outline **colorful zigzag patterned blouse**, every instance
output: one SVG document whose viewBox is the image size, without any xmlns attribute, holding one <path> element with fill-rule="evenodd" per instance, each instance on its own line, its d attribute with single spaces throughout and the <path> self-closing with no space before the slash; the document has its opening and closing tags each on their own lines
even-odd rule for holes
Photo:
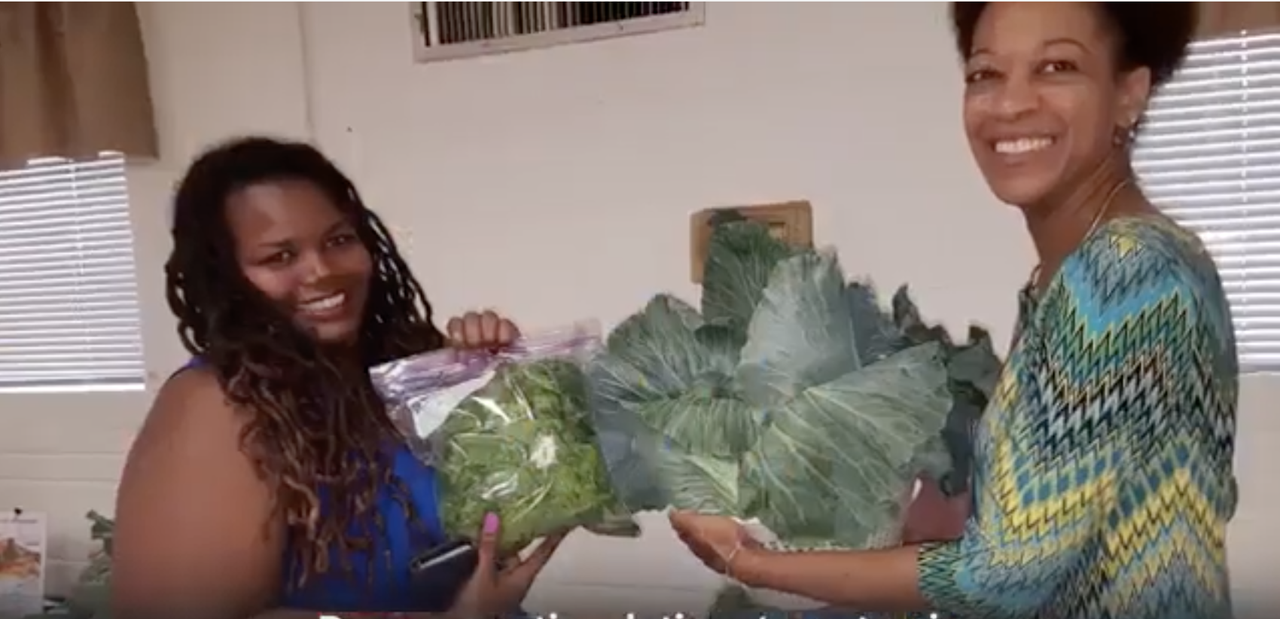
<svg viewBox="0 0 1280 619">
<path fill-rule="evenodd" d="M 1161 216 L 1116 218 L 1104 224 L 1070 255 L 1039 297 L 1029 288 L 1022 292 L 1017 332 L 994 397 L 977 431 L 972 513 L 962 540 L 923 546 L 918 559 L 921 592 L 942 615 L 978 619 L 1228 619 L 1232 614 L 1225 547 L 1227 526 L 1238 500 L 1232 467 L 1238 388 L 1238 366 L 1230 312 L 1215 265 L 1197 238 Z"/>
</svg>

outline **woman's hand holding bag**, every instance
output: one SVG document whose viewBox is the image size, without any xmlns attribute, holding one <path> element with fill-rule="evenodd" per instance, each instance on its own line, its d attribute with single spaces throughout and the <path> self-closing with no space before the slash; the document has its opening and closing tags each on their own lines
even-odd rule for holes
<svg viewBox="0 0 1280 619">
<path fill-rule="evenodd" d="M 527 558 L 522 561 L 517 555 L 504 560 L 496 554 L 501 524 L 497 514 L 490 513 L 485 518 L 482 530 L 477 540 L 478 561 L 476 570 L 469 581 L 465 584 L 453 606 L 447 614 L 448 619 L 487 619 L 519 612 L 519 608 L 536 578 L 563 539 L 563 535 L 545 538 Z"/>
</svg>

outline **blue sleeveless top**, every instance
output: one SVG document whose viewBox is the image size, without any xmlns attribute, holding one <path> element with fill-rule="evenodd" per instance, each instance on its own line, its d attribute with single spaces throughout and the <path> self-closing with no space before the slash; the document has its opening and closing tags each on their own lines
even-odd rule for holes
<svg viewBox="0 0 1280 619">
<path fill-rule="evenodd" d="M 330 569 L 326 574 L 310 576 L 304 588 L 292 587 L 292 548 L 286 548 L 282 591 L 279 606 L 290 609 L 335 612 L 444 612 L 451 599 L 420 599 L 421 593 L 410 586 L 409 566 L 413 558 L 445 540 L 438 514 L 435 471 L 423 463 L 402 443 L 393 448 L 393 473 L 402 482 L 418 518 L 418 523 L 410 523 L 392 487 L 378 488 L 375 508 L 384 521 L 380 539 L 375 538 L 371 562 L 369 552 L 352 553 L 345 557 L 350 563 L 350 570 L 344 570 L 336 547 L 330 547 Z M 322 496 L 321 517 L 328 517 L 328 509 Z"/>
<path fill-rule="evenodd" d="M 423 599 L 422 593 L 410 587 L 409 565 L 415 557 L 445 540 L 438 512 L 435 470 L 420 461 L 403 443 L 391 446 L 393 474 L 401 481 L 416 512 L 418 523 L 410 523 L 393 487 L 385 487 L 378 489 L 375 508 L 382 517 L 384 526 L 380 538 L 374 540 L 373 562 L 367 553 L 353 553 L 346 557 L 351 569 L 345 571 L 336 547 L 330 549 L 330 569 L 327 573 L 310 577 L 303 588 L 292 586 L 292 549 L 286 548 L 279 606 L 290 609 L 335 612 L 444 612 L 451 601 L 438 592 Z M 321 495 L 321 517 L 327 517 L 329 508 Z M 199 366 L 199 360 L 193 360 L 179 371 Z"/>
</svg>

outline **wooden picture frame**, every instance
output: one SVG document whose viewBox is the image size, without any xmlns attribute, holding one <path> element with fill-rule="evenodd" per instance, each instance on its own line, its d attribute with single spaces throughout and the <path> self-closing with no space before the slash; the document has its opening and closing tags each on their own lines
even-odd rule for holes
<svg viewBox="0 0 1280 619">
<path fill-rule="evenodd" d="M 777 238 L 799 248 L 813 248 L 813 228 L 811 204 L 806 200 L 739 207 L 729 207 L 705 209 L 691 215 L 691 278 L 694 283 L 701 284 L 703 279 L 703 268 L 712 231 L 710 220 L 715 213 L 726 210 L 732 210 L 750 220 L 766 224 Z"/>
</svg>

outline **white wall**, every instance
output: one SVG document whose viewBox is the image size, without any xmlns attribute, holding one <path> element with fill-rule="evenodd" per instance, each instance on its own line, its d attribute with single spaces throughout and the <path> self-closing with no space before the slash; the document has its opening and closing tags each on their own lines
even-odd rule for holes
<svg viewBox="0 0 1280 619">
<path fill-rule="evenodd" d="M 942 5 L 928 4 L 712 4 L 702 28 L 426 66 L 412 64 L 407 9 L 403 3 L 144 3 L 143 14 L 164 155 L 160 164 L 135 168 L 132 183 L 150 371 L 154 386 L 184 360 L 161 291 L 169 192 L 186 162 L 208 142 L 250 130 L 313 139 L 353 176 L 367 201 L 390 222 L 440 313 L 495 307 L 533 329 L 588 315 L 615 322 L 662 289 L 697 298 L 688 278 L 688 214 L 706 207 L 804 198 L 815 204 L 817 241 L 839 247 L 845 265 L 870 274 L 885 287 L 909 280 L 924 310 L 959 330 L 971 319 L 992 326 L 998 341 L 1009 339 L 1017 288 L 1032 266 L 1032 255 L 1016 214 L 991 200 L 970 161 L 958 124 L 960 84 Z M 71 576 L 88 550 L 86 510 L 110 510 L 124 452 L 150 399 L 143 394 L 0 396 L 0 503 L 50 512 L 57 587 Z M 575 608 L 701 610 L 718 580 L 678 549 L 669 531 L 657 525 L 646 544 L 572 537 L 534 590 L 532 608 L 565 612 Z M 1232 562 L 1242 597 L 1261 593 L 1265 575 L 1280 570 L 1280 556 L 1265 549 L 1264 509 L 1279 507 L 1264 476 L 1280 459 L 1265 448 L 1280 441 L 1280 423 L 1262 404 L 1280 395 L 1280 377 L 1246 379 L 1242 397 L 1239 468 L 1243 498 L 1232 534 Z"/>
</svg>

